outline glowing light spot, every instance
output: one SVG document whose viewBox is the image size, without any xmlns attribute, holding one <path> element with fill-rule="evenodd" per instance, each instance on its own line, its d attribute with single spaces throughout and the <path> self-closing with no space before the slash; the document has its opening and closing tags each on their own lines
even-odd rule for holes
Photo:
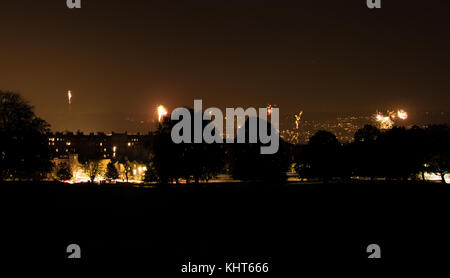
<svg viewBox="0 0 450 278">
<path fill-rule="evenodd" d="M 375 115 L 375 121 L 379 124 L 379 128 L 382 129 L 390 129 L 394 126 L 396 119 L 405 120 L 409 117 L 408 116 L 407 112 L 402 109 L 401 109 L 396 112 L 392 111 L 387 111 L 387 115 L 386 117 L 383 113 L 377 112 Z"/>
<path fill-rule="evenodd" d="M 157 108 L 158 117 L 158 121 L 161 122 L 162 118 L 166 116 L 167 116 L 168 113 L 166 109 L 163 105 L 159 105 Z"/>
<path fill-rule="evenodd" d="M 409 117 L 408 116 L 407 112 L 402 109 L 398 110 L 397 113 L 398 118 L 400 118 L 401 120 L 405 120 Z"/>
<path fill-rule="evenodd" d="M 72 94 L 70 90 L 69 90 L 67 94 L 68 100 L 68 104 L 71 105 Z"/>
<path fill-rule="evenodd" d="M 267 112 L 269 116 L 271 115 L 272 111 L 272 105 L 268 104 L 270 105 L 267 105 Z"/>
</svg>

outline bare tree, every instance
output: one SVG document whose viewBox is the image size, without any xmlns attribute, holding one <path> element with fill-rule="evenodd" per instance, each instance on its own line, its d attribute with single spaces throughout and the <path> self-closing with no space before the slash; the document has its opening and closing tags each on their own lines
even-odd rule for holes
<svg viewBox="0 0 450 278">
<path fill-rule="evenodd" d="M 101 168 L 100 161 L 98 160 L 88 160 L 82 164 L 83 168 L 88 175 L 91 183 L 93 183 L 96 177 L 100 174 L 102 169 Z"/>
</svg>

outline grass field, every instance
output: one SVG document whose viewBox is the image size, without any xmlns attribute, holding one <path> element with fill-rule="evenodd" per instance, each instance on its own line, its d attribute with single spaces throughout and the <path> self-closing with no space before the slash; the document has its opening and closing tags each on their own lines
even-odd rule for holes
<svg viewBox="0 0 450 278">
<path fill-rule="evenodd" d="M 167 273 L 179 273 L 180 265 L 188 261 L 195 261 L 199 263 L 246 262 L 270 262 L 272 273 L 293 273 L 313 265 L 331 263 L 344 268 L 362 264 L 368 267 L 378 267 L 382 265 L 410 265 L 420 261 L 446 262 L 450 257 L 446 252 L 450 246 L 449 231 L 450 186 L 437 183 L 356 182 L 326 184 L 314 183 L 277 185 L 263 184 L 219 184 L 207 185 L 197 188 L 187 186 L 164 188 L 138 187 L 124 184 L 106 185 L 43 183 L 6 183 L 1 185 L 3 210 L 6 217 L 4 244 L 11 249 L 9 259 L 14 260 L 39 260 L 51 264 L 63 264 L 70 267 L 131 265 L 135 267 L 145 267 L 149 273 L 153 271 L 163 271 Z M 68 260 L 65 248 L 70 242 L 79 244 L 82 250 L 82 259 L 77 261 Z M 371 242 L 380 245 L 383 259 L 376 262 L 367 258 L 366 248 Z"/>
</svg>

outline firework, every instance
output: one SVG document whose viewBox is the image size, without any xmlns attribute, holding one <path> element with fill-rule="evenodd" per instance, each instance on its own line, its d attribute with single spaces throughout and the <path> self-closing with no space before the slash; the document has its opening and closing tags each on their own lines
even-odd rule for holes
<svg viewBox="0 0 450 278">
<path fill-rule="evenodd" d="M 384 117 L 382 113 L 377 113 L 375 117 L 375 118 L 377 122 L 381 122 L 382 121 Z"/>
<path fill-rule="evenodd" d="M 157 108 L 158 117 L 158 121 L 161 122 L 162 118 L 166 116 L 167 116 L 168 113 L 166 109 L 163 105 L 159 105 Z"/>
<path fill-rule="evenodd" d="M 398 118 L 400 118 L 401 120 L 405 120 L 409 117 L 408 116 L 407 112 L 402 109 L 398 110 L 397 113 Z"/>
<path fill-rule="evenodd" d="M 300 122 L 303 114 L 303 111 L 300 111 L 300 113 L 296 115 L 295 116 L 295 121 L 296 129 L 300 128 L 299 127 Z"/>
<path fill-rule="evenodd" d="M 72 94 L 70 90 L 69 90 L 67 94 L 68 100 L 68 104 L 71 105 Z"/>
<path fill-rule="evenodd" d="M 269 116 L 271 115 L 272 111 L 272 105 L 268 104 L 267 107 L 267 112 Z"/>
<path fill-rule="evenodd" d="M 409 117 L 408 116 L 407 112 L 402 109 L 401 109 L 396 112 L 394 111 L 387 111 L 387 116 L 380 112 L 375 113 L 375 119 L 376 121 L 379 125 L 380 129 L 390 129 L 394 126 L 396 119 L 405 120 Z"/>
<path fill-rule="evenodd" d="M 394 125 L 394 121 L 390 118 L 392 117 L 386 116 L 384 116 L 380 122 L 380 128 L 383 129 L 391 129 Z"/>
</svg>

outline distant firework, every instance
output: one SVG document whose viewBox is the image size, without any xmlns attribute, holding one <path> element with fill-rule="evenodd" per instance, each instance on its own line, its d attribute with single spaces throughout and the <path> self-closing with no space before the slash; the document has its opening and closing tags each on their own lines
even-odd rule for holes
<svg viewBox="0 0 450 278">
<path fill-rule="evenodd" d="M 407 112 L 402 109 L 401 109 L 397 111 L 397 115 L 401 120 L 405 120 L 409 117 L 408 116 Z"/>
<path fill-rule="evenodd" d="M 303 112 L 304 111 L 300 111 L 299 114 L 295 115 L 295 121 L 296 129 L 298 129 L 302 118 Z"/>
<path fill-rule="evenodd" d="M 168 113 L 166 109 L 163 105 L 159 105 L 157 108 L 158 118 L 158 122 L 161 122 L 162 118 L 166 116 L 167 116 Z"/>
<path fill-rule="evenodd" d="M 268 116 L 270 116 L 272 112 L 272 108 L 276 108 L 278 107 L 277 104 L 272 104 L 274 105 L 270 104 L 269 104 L 265 107 L 267 108 L 267 112 Z"/>
<path fill-rule="evenodd" d="M 71 105 L 72 94 L 70 90 L 69 90 L 67 94 L 68 100 L 68 104 Z"/>
<path fill-rule="evenodd" d="M 268 104 L 267 107 L 267 114 L 270 116 L 272 112 L 272 105 Z"/>
<path fill-rule="evenodd" d="M 401 120 L 405 120 L 409 117 L 406 111 L 402 109 L 401 109 L 396 112 L 392 111 L 387 111 L 387 116 L 380 112 L 375 113 L 375 119 L 378 124 L 380 129 L 390 129 L 394 126 L 396 118 L 397 119 Z"/>
</svg>

